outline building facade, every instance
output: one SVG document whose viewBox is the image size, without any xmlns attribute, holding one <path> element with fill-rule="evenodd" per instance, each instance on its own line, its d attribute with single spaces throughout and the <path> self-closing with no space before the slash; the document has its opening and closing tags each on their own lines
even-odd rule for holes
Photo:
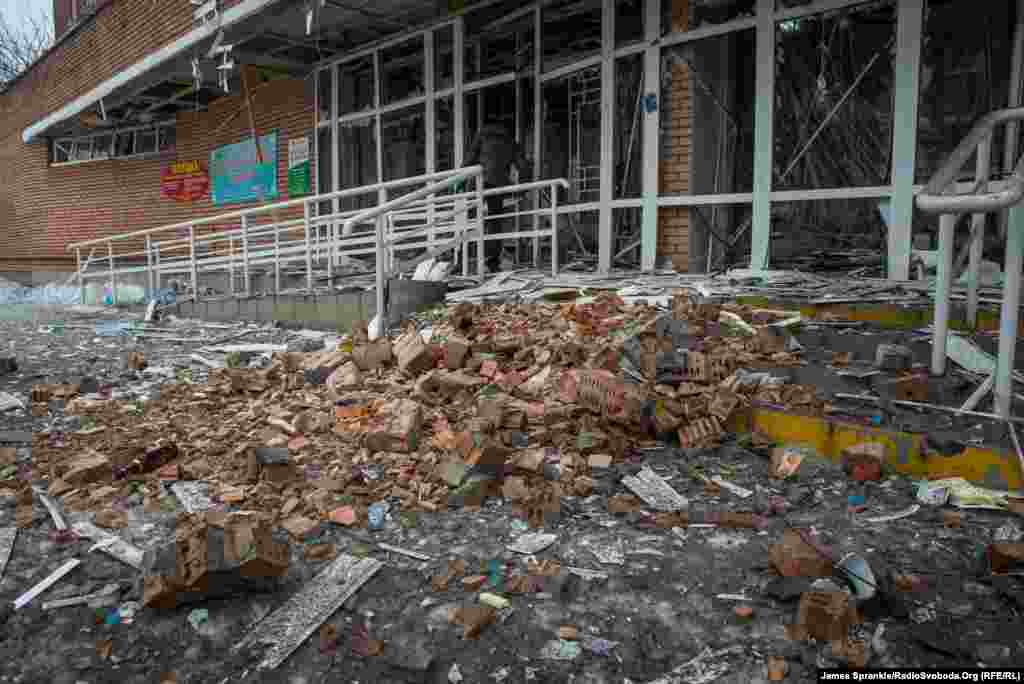
<svg viewBox="0 0 1024 684">
<path fill-rule="evenodd" d="M 460 167 L 479 128 L 497 122 L 507 127 L 533 164 L 526 176 L 568 179 L 569 187 L 559 199 L 561 263 L 585 263 L 598 269 L 671 267 L 698 273 L 732 259 L 766 267 L 810 234 L 833 233 L 875 240 L 890 277 L 907 277 L 913 232 L 927 231 L 933 222 L 914 213 L 913 197 L 979 116 L 1019 102 L 1023 39 L 1017 0 L 994 0 L 981 9 L 966 0 L 488 0 L 475 2 L 396 0 L 366 4 L 351 0 L 165 0 L 54 0 L 56 45 L 0 95 L 0 274 L 40 281 L 75 269 L 69 243 L 212 216 L 242 207 Z M 223 160 L 254 139 L 271 143 L 250 173 L 270 174 L 257 195 L 231 191 Z M 1012 130 L 998 142 L 991 169 L 996 180 L 1016 163 L 1019 136 Z M 308 177 L 297 181 L 288 168 L 308 149 Z M 362 208 L 390 197 L 381 191 L 349 202 Z M 201 168 L 205 181 L 176 177 Z M 959 27 L 984 13 L 973 31 Z"/>
</svg>

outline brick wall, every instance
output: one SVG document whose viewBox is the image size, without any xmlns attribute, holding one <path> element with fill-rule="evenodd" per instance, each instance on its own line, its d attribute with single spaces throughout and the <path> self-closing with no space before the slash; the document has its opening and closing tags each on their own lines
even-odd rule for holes
<svg viewBox="0 0 1024 684">
<path fill-rule="evenodd" d="M 685 193 L 689 192 L 690 168 L 690 144 L 692 129 L 689 68 L 684 64 L 673 64 L 668 82 L 664 88 L 660 110 L 662 134 L 659 168 L 659 193 Z M 657 251 L 659 259 L 668 257 L 676 270 L 685 271 L 689 269 L 690 212 L 689 208 L 660 208 L 658 216 L 658 238 Z M 689 21 L 689 0 L 673 0 L 670 15 L 670 28 L 673 32 L 687 30 Z"/>
<path fill-rule="evenodd" d="M 207 111 L 178 114 L 175 153 L 141 159 L 118 159 L 59 166 L 48 166 L 46 145 L 23 145 L 18 133 L 0 141 L 0 216 L 4 216 L 0 231 L 5 237 L 0 248 L 0 270 L 61 270 L 70 266 L 66 243 L 143 229 L 221 213 L 252 205 L 213 206 L 208 199 L 185 204 L 160 197 L 160 175 L 170 162 L 196 159 L 206 161 L 214 148 L 249 138 L 249 121 L 243 98 L 236 95 L 216 100 Z M 282 79 L 259 84 L 253 76 L 249 79 L 258 134 L 278 131 L 278 200 L 287 200 L 287 148 L 289 138 L 313 134 L 312 94 L 308 82 L 302 79 Z"/>
</svg>

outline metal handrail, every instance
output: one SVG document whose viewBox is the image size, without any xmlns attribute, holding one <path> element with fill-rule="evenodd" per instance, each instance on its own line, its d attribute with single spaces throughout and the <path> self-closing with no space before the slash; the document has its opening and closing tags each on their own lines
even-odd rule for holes
<svg viewBox="0 0 1024 684">
<path fill-rule="evenodd" d="M 975 324 L 977 317 L 979 276 L 986 214 L 1006 210 L 1010 210 L 1004 263 L 1005 275 L 1000 322 L 999 348 L 993 388 L 996 413 L 1007 421 L 1010 417 L 1015 349 L 1017 339 L 1022 266 L 1024 262 L 1024 209 L 1020 206 L 1024 195 L 1024 155 L 1020 158 L 1004 189 L 997 192 L 986 192 L 989 184 L 992 138 L 996 126 L 1024 120 L 1024 106 L 991 112 L 976 123 L 915 199 L 916 206 L 924 212 L 940 215 L 938 248 L 939 256 L 933 323 L 932 374 L 943 375 L 946 369 L 953 268 L 954 233 L 959 214 L 972 213 L 968 279 L 968 318 Z M 963 167 L 973 154 L 976 154 L 976 189 L 972 192 L 961 194 L 946 194 Z M 976 393 L 967 403 L 977 403 L 982 394 Z"/>
<path fill-rule="evenodd" d="M 78 249 L 97 244 L 104 244 L 111 241 L 141 237 L 167 231 L 216 223 L 284 209 L 368 194 L 375 191 L 384 190 L 450 177 L 467 169 L 467 168 L 426 174 L 331 192 L 230 212 L 214 216 L 151 228 L 113 236 L 72 243 L 67 244 L 66 250 Z"/>
</svg>

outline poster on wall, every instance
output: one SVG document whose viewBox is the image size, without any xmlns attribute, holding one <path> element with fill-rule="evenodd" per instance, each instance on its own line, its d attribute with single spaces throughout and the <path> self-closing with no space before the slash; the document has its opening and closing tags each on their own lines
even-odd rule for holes
<svg viewBox="0 0 1024 684">
<path fill-rule="evenodd" d="M 214 205 L 221 205 L 270 200 L 278 198 L 277 175 L 277 131 L 259 138 L 259 147 L 262 154 L 262 163 L 258 158 L 253 138 L 215 149 L 211 154 L 209 167 L 212 186 L 211 198 Z"/>
<path fill-rule="evenodd" d="M 310 192 L 310 145 L 308 136 L 289 140 L 288 161 L 288 193 L 290 197 L 307 194 Z"/>
<path fill-rule="evenodd" d="M 205 164 L 198 160 L 174 162 L 163 171 L 161 178 L 161 196 L 167 198 L 182 202 L 194 201 L 206 197 L 210 185 L 208 172 Z"/>
</svg>

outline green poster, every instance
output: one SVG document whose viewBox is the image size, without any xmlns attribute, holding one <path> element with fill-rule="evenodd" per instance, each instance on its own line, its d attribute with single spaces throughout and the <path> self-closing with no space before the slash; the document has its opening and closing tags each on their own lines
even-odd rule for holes
<svg viewBox="0 0 1024 684">
<path fill-rule="evenodd" d="M 307 194 L 310 192 L 310 149 L 309 138 L 305 137 L 289 140 L 288 168 L 288 193 L 290 197 Z"/>
</svg>

